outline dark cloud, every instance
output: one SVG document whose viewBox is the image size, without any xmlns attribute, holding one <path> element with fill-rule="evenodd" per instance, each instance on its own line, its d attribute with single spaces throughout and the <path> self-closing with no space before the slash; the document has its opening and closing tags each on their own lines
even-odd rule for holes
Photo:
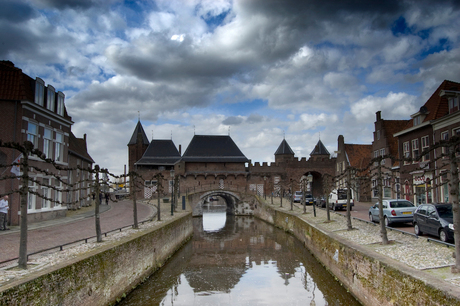
<svg viewBox="0 0 460 306">
<path fill-rule="evenodd" d="M 257 123 L 260 123 L 264 121 L 264 117 L 258 114 L 252 114 L 248 117 L 247 122 L 251 124 Z"/>
<path fill-rule="evenodd" d="M 9 22 L 16 23 L 20 23 L 30 19 L 36 15 L 36 11 L 32 7 L 25 3 L 18 1 L 11 1 L 5 0 L 7 1 L 2 1 L 0 12 L 0 20 L 5 20 Z"/>
<path fill-rule="evenodd" d="M 63 9 L 69 9 L 67 8 L 74 9 L 88 9 L 101 3 L 101 1 L 93 0 L 38 0 L 41 4 L 47 7 L 50 7 L 62 10 Z"/>
</svg>

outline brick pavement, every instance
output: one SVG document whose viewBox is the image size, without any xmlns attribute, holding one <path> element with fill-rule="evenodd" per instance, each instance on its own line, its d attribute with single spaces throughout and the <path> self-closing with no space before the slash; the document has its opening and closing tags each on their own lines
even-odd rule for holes
<svg viewBox="0 0 460 306">
<path fill-rule="evenodd" d="M 65 218 L 30 224 L 28 232 L 28 254 L 41 250 L 64 244 L 96 235 L 95 224 L 94 211 L 87 213 L 77 214 L 70 218 Z M 115 202 L 107 206 L 101 205 L 100 222 L 102 233 L 134 224 L 133 223 L 133 206 L 132 201 L 126 200 L 125 201 Z M 18 257 L 19 253 L 19 240 L 20 236 L 19 227 L 12 227 L 10 231 L 4 231 L 0 232 L 0 262 Z M 152 217 L 154 213 L 154 207 L 138 202 L 137 203 L 137 213 L 139 222 L 146 220 Z"/>
</svg>

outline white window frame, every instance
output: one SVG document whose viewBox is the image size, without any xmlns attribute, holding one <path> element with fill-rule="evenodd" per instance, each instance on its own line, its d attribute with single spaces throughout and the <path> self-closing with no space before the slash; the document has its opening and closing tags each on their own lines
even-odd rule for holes
<svg viewBox="0 0 460 306">
<path fill-rule="evenodd" d="M 385 159 L 382 157 L 385 156 L 385 148 L 382 149 L 380 149 L 380 155 L 382 158 L 381 164 L 385 164 Z"/>
<path fill-rule="evenodd" d="M 27 136 L 27 140 L 33 143 L 35 149 L 36 147 L 37 149 L 38 141 L 38 128 L 39 128 L 38 124 L 28 121 Z"/>
<path fill-rule="evenodd" d="M 61 207 L 62 195 L 62 184 L 59 180 L 55 179 L 55 187 L 59 190 L 55 190 L 54 193 L 54 208 L 58 208 Z"/>
<path fill-rule="evenodd" d="M 427 135 L 428 136 L 423 136 L 421 139 L 422 149 L 422 153 L 424 150 L 429 148 L 429 136 Z M 422 161 L 429 161 L 430 159 L 430 153 L 426 154 L 422 157 Z"/>
<path fill-rule="evenodd" d="M 42 192 L 43 199 L 42 200 L 42 209 L 50 209 L 50 205 L 51 201 L 49 199 L 51 199 L 51 190 L 48 186 L 50 185 L 50 179 L 48 178 L 43 178 Z M 48 199 L 44 199 L 47 198 L 49 198 Z M 46 184 L 47 186 L 44 185 Z"/>
<path fill-rule="evenodd" d="M 403 143 L 403 152 L 404 158 L 410 158 L 410 145 L 409 141 L 407 141 Z M 407 165 L 411 163 L 407 161 L 404 161 L 404 165 Z"/>
<path fill-rule="evenodd" d="M 441 140 L 448 141 L 449 137 L 449 131 L 445 131 L 441 133 Z M 442 147 L 441 150 L 442 154 L 447 154 L 447 147 Z M 445 156 L 443 156 L 443 159 L 448 158 Z"/>
<path fill-rule="evenodd" d="M 420 151 L 418 138 L 411 140 L 412 148 L 412 153 L 413 163 L 417 163 L 417 161 L 416 161 L 420 155 Z M 416 153 L 417 151 L 417 155 Z"/>
<path fill-rule="evenodd" d="M 57 101 L 57 114 L 61 116 L 64 116 L 64 103 L 65 95 L 60 91 L 58 92 Z"/>
<path fill-rule="evenodd" d="M 51 111 L 54 112 L 55 108 L 55 90 L 53 86 L 49 85 L 47 87 L 47 103 L 46 108 Z"/>
<path fill-rule="evenodd" d="M 44 90 L 45 84 L 43 80 L 37 77 L 35 81 L 35 103 L 43 107 L 44 105 Z"/>
<path fill-rule="evenodd" d="M 57 132 L 55 134 L 55 157 L 54 155 L 55 161 L 59 161 L 62 162 L 63 160 L 63 150 L 64 134 Z M 58 139 L 59 138 L 61 139 Z"/>
<path fill-rule="evenodd" d="M 53 130 L 49 128 L 44 128 L 43 141 L 43 153 L 45 154 L 46 158 L 48 158 L 52 159 L 52 155 L 53 149 L 52 145 L 53 143 Z"/>
<path fill-rule="evenodd" d="M 34 181 L 29 180 L 29 190 L 33 192 L 28 192 L 28 197 L 27 195 L 28 203 L 28 212 L 37 210 L 36 209 L 36 195 L 33 193 L 31 193 L 36 191 L 36 185 Z M 31 177 L 31 179 L 35 179 L 35 177 Z"/>
</svg>

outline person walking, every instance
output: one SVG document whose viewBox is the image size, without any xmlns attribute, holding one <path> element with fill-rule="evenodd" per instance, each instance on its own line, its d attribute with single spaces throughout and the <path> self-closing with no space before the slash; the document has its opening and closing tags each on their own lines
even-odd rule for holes
<svg viewBox="0 0 460 306">
<path fill-rule="evenodd" d="M 105 202 L 107 206 L 109 202 L 109 193 L 105 193 Z"/>
<path fill-rule="evenodd" d="M 2 231 L 9 230 L 9 229 L 7 226 L 7 215 L 9 207 L 8 198 L 9 198 L 8 195 L 5 195 L 0 201 L 0 230 L 4 230 Z"/>
</svg>

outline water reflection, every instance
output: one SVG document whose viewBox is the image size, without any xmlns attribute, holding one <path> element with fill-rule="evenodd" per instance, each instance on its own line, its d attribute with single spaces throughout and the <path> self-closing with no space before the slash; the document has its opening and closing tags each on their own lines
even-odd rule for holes
<svg viewBox="0 0 460 306">
<path fill-rule="evenodd" d="M 227 208 L 225 203 L 221 203 L 221 201 L 212 201 L 214 202 L 207 203 L 203 205 L 203 230 L 207 232 L 217 232 L 225 227 L 226 219 L 226 208 Z"/>
<path fill-rule="evenodd" d="M 251 217 L 240 217 L 226 216 L 224 223 L 206 219 L 214 214 L 200 218 L 194 218 L 194 237 L 161 269 L 125 299 L 120 305 L 306 305 L 360 305 L 357 301 L 340 286 L 331 276 L 294 237 L 266 223 Z M 222 217 L 215 213 L 216 218 L 222 221 Z M 204 231 L 205 223 L 208 230 Z"/>
</svg>

